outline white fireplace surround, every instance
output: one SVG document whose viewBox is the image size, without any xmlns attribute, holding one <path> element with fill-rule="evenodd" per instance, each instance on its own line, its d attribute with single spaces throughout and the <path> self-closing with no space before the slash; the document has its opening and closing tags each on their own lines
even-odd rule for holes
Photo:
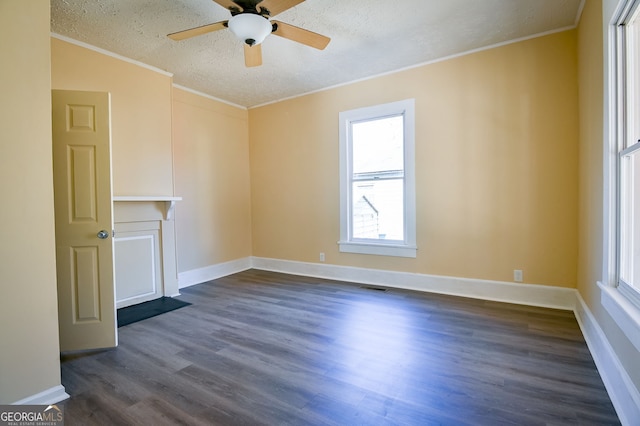
<svg viewBox="0 0 640 426">
<path fill-rule="evenodd" d="M 165 296 L 172 297 L 179 295 L 177 272 L 175 229 L 173 214 L 176 202 L 181 200 L 181 197 L 167 196 L 114 196 L 113 200 L 114 210 L 114 242 L 116 307 L 120 308 Z"/>
</svg>

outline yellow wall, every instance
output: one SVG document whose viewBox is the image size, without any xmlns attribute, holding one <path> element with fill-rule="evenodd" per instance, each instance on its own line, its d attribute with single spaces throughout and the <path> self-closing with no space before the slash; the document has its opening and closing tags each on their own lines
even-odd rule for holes
<svg viewBox="0 0 640 426">
<path fill-rule="evenodd" d="M 167 75 L 57 39 L 51 38 L 51 50 L 52 88 L 57 89 L 97 91 L 111 92 L 113 192 L 115 196 L 148 196 L 155 195 L 162 196 L 173 195 L 173 179 L 171 125 L 171 76 Z"/>
<path fill-rule="evenodd" d="M 577 157 L 578 127 L 576 31 L 568 31 L 505 46 L 250 110 L 249 117 L 252 188 L 253 256 L 309 262 L 317 262 L 320 251 L 326 253 L 326 263 L 460 277 L 512 281 L 514 269 L 523 269 L 525 282 L 570 287 L 576 286 L 577 254 Z M 338 253 L 339 213 L 338 112 L 408 98 L 416 98 L 416 147 L 418 255 L 416 260 Z"/>
<path fill-rule="evenodd" d="M 579 226 L 580 230 L 579 253 L 578 288 L 582 296 L 592 309 L 598 305 L 599 291 L 595 283 L 602 278 L 603 206 L 603 108 L 603 63 L 602 0 L 591 0 L 586 3 L 578 30 L 579 66 L 580 113 L 579 186 Z"/>
<path fill-rule="evenodd" d="M 184 198 L 176 206 L 176 230 L 178 237 L 178 271 L 185 272 L 251 256 L 251 225 L 248 126 L 248 114 L 246 110 L 234 107 L 175 88 L 173 99 L 173 136 L 174 142 L 176 194 Z"/>
<path fill-rule="evenodd" d="M 172 77 L 56 38 L 52 38 L 52 86 L 57 89 L 107 91 L 111 93 L 112 107 L 113 195 L 176 195 L 184 198 L 176 206 L 176 221 L 178 273 L 250 256 L 251 252 L 251 222 L 247 111 L 178 89 L 172 89 Z"/>
<path fill-rule="evenodd" d="M 588 0 L 585 5 L 578 32 L 580 113 L 579 178 L 579 236 L 578 290 L 601 327 L 625 370 L 629 375 L 636 388 L 640 390 L 640 358 L 637 350 L 620 329 L 602 306 L 597 282 L 603 279 L 603 258 L 604 254 L 603 227 L 603 178 L 604 146 L 606 142 L 604 138 L 604 80 L 603 69 L 606 64 L 603 53 L 603 35 L 607 28 L 603 32 L 603 4 L 602 0 Z M 609 5 L 616 2 L 608 0 Z M 610 17 L 606 17 L 604 21 L 608 22 Z"/>
<path fill-rule="evenodd" d="M 11 403 L 60 385 L 59 354 L 57 315 L 54 219 L 52 173 L 49 22 L 49 2 L 45 0 L 0 0 L 0 55 L 2 62 L 0 69 L 0 193 L 0 279 L 2 295 L 0 299 L 0 404 Z"/>
</svg>

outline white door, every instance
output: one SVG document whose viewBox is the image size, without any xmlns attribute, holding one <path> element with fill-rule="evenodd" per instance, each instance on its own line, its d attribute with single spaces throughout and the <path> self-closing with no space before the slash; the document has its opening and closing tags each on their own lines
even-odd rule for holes
<svg viewBox="0 0 640 426">
<path fill-rule="evenodd" d="M 55 203 L 55 215 L 60 346 L 62 352 L 113 347 L 117 346 L 117 333 L 114 284 L 113 219 L 111 177 L 110 94 L 101 92 L 87 92 L 52 90 L 53 159 Z"/>
</svg>

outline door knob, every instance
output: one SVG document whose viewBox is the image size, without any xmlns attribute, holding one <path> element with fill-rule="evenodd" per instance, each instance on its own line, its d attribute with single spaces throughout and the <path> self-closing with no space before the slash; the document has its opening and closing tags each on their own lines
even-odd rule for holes
<svg viewBox="0 0 640 426">
<path fill-rule="evenodd" d="M 108 231 L 104 230 L 102 230 L 97 233 L 97 237 L 100 239 L 106 239 L 110 236 L 109 235 Z"/>
</svg>

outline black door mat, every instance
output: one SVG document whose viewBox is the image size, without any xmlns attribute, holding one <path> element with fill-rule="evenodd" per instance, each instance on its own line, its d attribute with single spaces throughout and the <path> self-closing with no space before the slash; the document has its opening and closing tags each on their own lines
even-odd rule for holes
<svg viewBox="0 0 640 426">
<path fill-rule="evenodd" d="M 118 327 L 124 326 L 165 313 L 187 306 L 192 304 L 169 297 L 161 297 L 161 298 L 123 308 L 117 310 L 117 319 Z"/>
</svg>

